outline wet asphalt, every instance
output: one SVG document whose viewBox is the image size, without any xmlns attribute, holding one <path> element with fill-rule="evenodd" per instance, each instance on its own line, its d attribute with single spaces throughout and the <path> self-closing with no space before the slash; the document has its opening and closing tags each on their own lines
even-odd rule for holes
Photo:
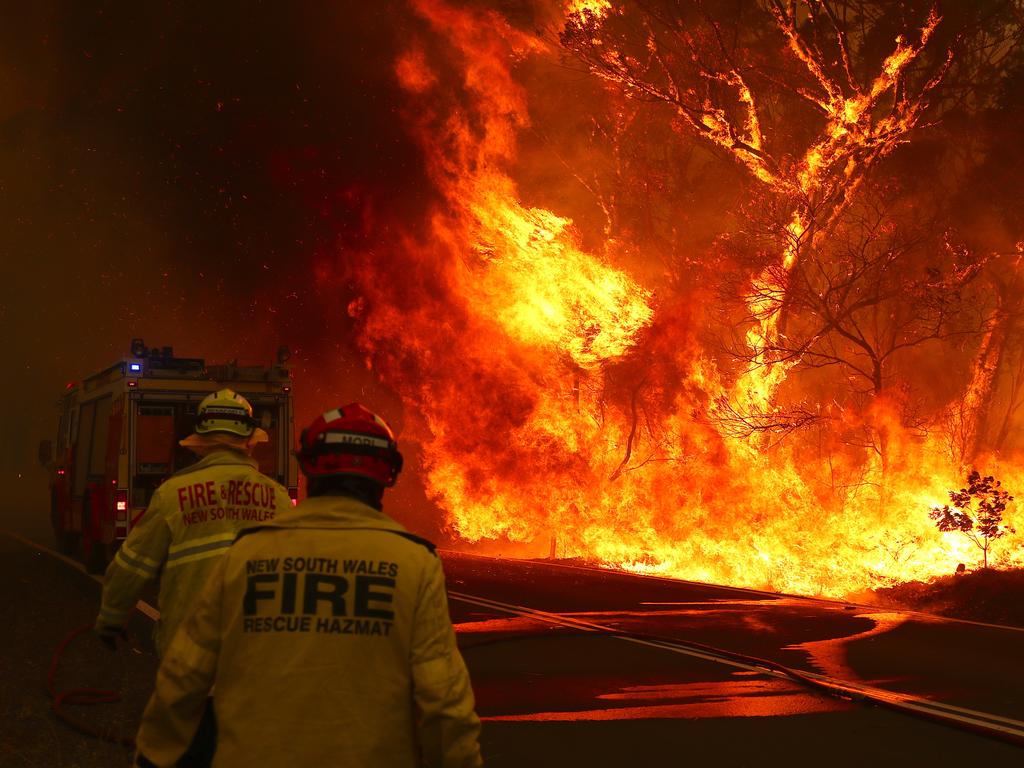
<svg viewBox="0 0 1024 768">
<path fill-rule="evenodd" d="M 451 613 L 473 682 L 483 726 L 482 746 L 487 766 L 884 766 L 1020 764 L 1024 749 L 942 724 L 817 692 L 757 666 L 690 653 L 697 644 L 778 663 L 802 671 L 1014 720 L 1024 720 L 1022 631 L 946 621 L 847 604 L 793 598 L 536 562 L 502 560 L 444 553 Z M 94 619 L 101 589 L 96 580 L 24 540 L 0 534 L 0 766 L 90 767 L 130 765 L 130 749 L 73 731 L 51 713 L 46 680 L 54 649 L 72 631 Z M 75 640 L 64 654 L 56 676 L 58 688 L 115 687 L 125 696 L 120 703 L 79 708 L 74 713 L 92 727 L 120 736 L 134 734 L 158 665 L 149 640 L 150 619 L 136 613 L 129 627 L 133 641 L 112 653 L 88 633 Z"/>
</svg>

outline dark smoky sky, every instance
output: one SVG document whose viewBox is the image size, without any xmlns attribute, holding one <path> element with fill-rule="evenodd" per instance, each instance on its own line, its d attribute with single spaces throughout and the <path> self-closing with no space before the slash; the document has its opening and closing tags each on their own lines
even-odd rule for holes
<svg viewBox="0 0 1024 768">
<path fill-rule="evenodd" d="M 126 352 L 132 336 L 212 361 L 269 362 L 280 343 L 293 348 L 300 421 L 327 406 L 360 398 L 400 421 L 399 401 L 366 374 L 345 310 L 351 291 L 331 276 L 340 250 L 373 248 L 372 233 L 423 210 L 428 187 L 419 150 L 403 128 L 398 113 L 400 98 L 391 65 L 414 20 L 403 2 L 369 2 L 72 2 L 61 2 L 5 3 L 0 38 L 0 337 L 4 351 L 3 408 L 0 412 L 0 464 L 8 506 L 45 497 L 45 477 L 35 462 L 36 444 L 55 430 L 54 404 L 65 382 L 106 366 Z"/>
</svg>

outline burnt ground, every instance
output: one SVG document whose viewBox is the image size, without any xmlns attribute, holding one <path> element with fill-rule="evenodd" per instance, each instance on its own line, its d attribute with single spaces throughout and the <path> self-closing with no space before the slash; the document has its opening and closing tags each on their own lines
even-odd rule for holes
<svg viewBox="0 0 1024 768">
<path fill-rule="evenodd" d="M 954 618 L 990 623 L 1024 627 L 1024 569 L 996 570 L 991 568 L 936 579 L 929 582 L 914 581 L 887 588 L 874 590 L 866 600 L 864 596 L 857 596 L 863 600 L 897 608 L 919 611 Z"/>
</svg>

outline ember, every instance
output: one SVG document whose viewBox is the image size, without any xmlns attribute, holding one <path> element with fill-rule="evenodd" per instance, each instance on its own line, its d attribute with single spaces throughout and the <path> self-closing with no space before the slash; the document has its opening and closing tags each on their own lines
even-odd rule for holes
<svg viewBox="0 0 1024 768">
<path fill-rule="evenodd" d="M 957 107 L 955 93 L 978 72 L 975 45 L 1007 55 L 1009 38 L 925 8 L 899 29 L 859 5 L 821 2 L 752 4 L 735 19 L 715 16 L 716 4 L 663 3 L 664 14 L 641 5 L 575 0 L 537 14 L 560 34 L 536 33 L 537 24 L 435 0 L 415 0 L 422 25 L 393 69 L 408 98 L 403 115 L 424 151 L 438 197 L 423 227 L 410 225 L 377 250 L 344 264 L 361 297 L 349 307 L 372 368 L 404 398 L 425 457 L 427 486 L 457 536 L 500 552 L 505 543 L 530 543 L 542 555 L 554 538 L 558 554 L 646 572 L 785 591 L 833 595 L 947 573 L 976 559 L 965 542 L 936 530 L 927 514 L 975 463 L 1017 491 L 1024 479 L 1006 441 L 1023 394 L 1008 366 L 1020 365 L 1007 312 L 1018 259 L 956 225 L 948 207 L 902 179 L 900 148 Z M 996 563 L 1022 564 L 1020 541 L 1011 536 L 993 548 Z M 703 237 L 702 197 L 732 206 Z M 1001 429 L 993 415 L 997 395 L 1006 418 Z"/>
</svg>

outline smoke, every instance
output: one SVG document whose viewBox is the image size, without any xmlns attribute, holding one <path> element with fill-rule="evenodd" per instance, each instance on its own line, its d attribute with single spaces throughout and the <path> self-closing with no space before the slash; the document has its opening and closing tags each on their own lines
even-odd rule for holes
<svg viewBox="0 0 1024 768">
<path fill-rule="evenodd" d="M 125 353 L 132 337 L 214 361 L 268 363 L 281 343 L 293 348 L 299 422 L 325 408 L 360 398 L 401 423 L 401 404 L 365 367 L 345 307 L 353 297 L 352 286 L 324 280 L 323 264 L 348 249 L 369 247 L 391 221 L 410 220 L 425 206 L 423 160 L 393 111 L 399 94 L 391 68 L 410 16 L 402 3 L 327 4 L 296 9 L 244 2 L 221 4 L 215 13 L 196 5 L 51 2 L 9 7 L 0 45 L 0 281 L 0 333 L 5 361 L 2 394 L 4 512 L 14 525 L 34 525 L 45 505 L 45 479 L 35 460 L 35 444 L 56 431 L 55 402 L 66 383 L 103 368 Z"/>
</svg>

